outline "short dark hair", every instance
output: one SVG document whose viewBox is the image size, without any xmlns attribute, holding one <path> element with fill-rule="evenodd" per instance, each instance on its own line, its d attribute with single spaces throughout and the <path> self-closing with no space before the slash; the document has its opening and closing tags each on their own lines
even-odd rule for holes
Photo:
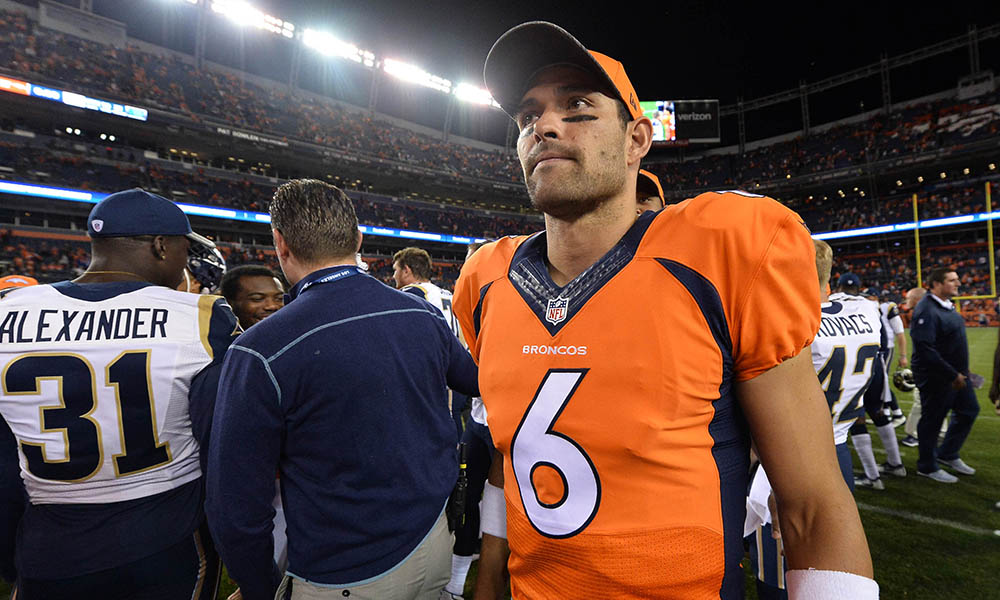
<svg viewBox="0 0 1000 600">
<path fill-rule="evenodd" d="M 393 264 L 398 263 L 409 268 L 417 279 L 430 280 L 432 273 L 432 263 L 430 255 L 425 250 L 414 247 L 408 247 L 395 253 L 392 259 Z"/>
<path fill-rule="evenodd" d="M 938 283 L 943 284 L 948 273 L 955 272 L 955 269 L 951 267 L 937 267 L 932 269 L 928 277 L 928 282 L 932 287 L 934 283 Z"/>
<path fill-rule="evenodd" d="M 344 257 L 356 253 L 359 233 L 357 216 L 352 202 L 342 190 L 330 184 L 314 179 L 296 179 L 281 185 L 275 193 L 269 207 L 272 227 L 280 232 L 289 248 L 296 258 L 306 262 L 314 262 L 324 259 Z"/>
<path fill-rule="evenodd" d="M 221 280 L 220 291 L 222 296 L 231 304 L 235 300 L 236 296 L 239 292 L 241 279 L 245 277 L 250 277 L 261 276 L 265 277 L 278 278 L 274 271 L 265 265 L 253 264 L 237 266 L 227 271 Z"/>
</svg>

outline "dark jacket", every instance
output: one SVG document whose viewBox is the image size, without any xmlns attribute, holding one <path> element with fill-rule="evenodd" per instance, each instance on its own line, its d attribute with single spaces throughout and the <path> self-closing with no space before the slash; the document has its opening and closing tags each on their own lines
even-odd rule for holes
<svg viewBox="0 0 1000 600">
<path fill-rule="evenodd" d="M 279 575 L 273 567 L 271 535 L 275 473 L 279 473 L 289 541 L 288 573 L 319 584 L 349 584 L 378 576 L 402 561 L 422 542 L 442 512 L 458 475 L 456 430 L 449 411 L 446 385 L 468 395 L 478 395 L 477 368 L 438 310 L 422 299 L 394 290 L 350 265 L 315 271 L 291 289 L 289 305 L 248 330 L 234 342 L 224 361 L 209 443 L 206 512 L 224 562 L 247 600 L 273 598 Z"/>
<path fill-rule="evenodd" d="M 954 308 L 946 310 L 929 292 L 918 304 L 913 313 L 910 332 L 913 343 L 913 348 L 911 364 L 917 386 L 940 386 L 950 384 L 960 372 L 968 377 L 969 371 L 968 346 L 965 331 L 964 319 Z"/>
</svg>

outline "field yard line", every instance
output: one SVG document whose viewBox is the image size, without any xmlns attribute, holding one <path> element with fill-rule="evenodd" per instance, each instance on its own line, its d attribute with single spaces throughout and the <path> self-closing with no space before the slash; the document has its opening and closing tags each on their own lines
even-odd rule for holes
<svg viewBox="0 0 1000 600">
<path fill-rule="evenodd" d="M 1000 530 L 992 530 L 947 520 L 934 518 L 910 512 L 871 505 L 859 501 L 857 505 L 859 509 L 886 515 L 893 516 L 925 524 L 938 525 L 955 529 L 961 531 L 981 535 L 996 536 L 1000 536 Z"/>
</svg>

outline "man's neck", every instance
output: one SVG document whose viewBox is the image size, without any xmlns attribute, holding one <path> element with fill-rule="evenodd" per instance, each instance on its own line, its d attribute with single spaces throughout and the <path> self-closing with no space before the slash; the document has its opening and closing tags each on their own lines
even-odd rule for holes
<svg viewBox="0 0 1000 600">
<path fill-rule="evenodd" d="M 601 258 L 619 241 L 635 222 L 634 201 L 627 198 L 610 199 L 594 211 L 574 221 L 565 221 L 546 215 L 547 256 L 550 275 L 556 285 L 565 286 Z"/>
<path fill-rule="evenodd" d="M 323 260 L 313 264 L 302 264 L 286 265 L 285 275 L 289 282 L 293 286 L 310 274 L 323 269 L 341 266 L 357 266 L 356 257 L 352 255 L 349 257 L 344 257 L 336 259 Z"/>
<path fill-rule="evenodd" d="M 85 272 L 73 281 L 77 283 L 94 283 L 124 281 L 131 282 L 141 281 L 161 285 L 156 279 L 155 275 L 151 273 L 141 265 L 131 264 L 125 264 L 112 260 L 93 260 Z"/>
</svg>

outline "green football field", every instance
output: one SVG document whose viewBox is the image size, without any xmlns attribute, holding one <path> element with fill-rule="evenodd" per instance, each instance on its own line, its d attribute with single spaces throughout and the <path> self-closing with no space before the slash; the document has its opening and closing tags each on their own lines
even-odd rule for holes
<svg viewBox="0 0 1000 600">
<path fill-rule="evenodd" d="M 993 507 L 1000 499 L 1000 419 L 985 395 L 992 378 L 992 360 L 997 341 L 997 328 L 969 328 L 967 332 L 970 348 L 971 370 L 984 376 L 988 382 L 978 393 L 982 410 L 962 451 L 962 459 L 978 470 L 973 477 L 962 477 L 957 484 L 941 484 L 915 475 L 917 448 L 899 447 L 909 475 L 904 478 L 888 477 L 885 491 L 859 489 L 855 493 L 871 550 L 876 578 L 880 585 L 882 599 L 982 599 L 998 597 L 997 576 L 1000 571 L 1000 513 Z M 877 459 L 881 462 L 886 458 L 874 429 L 870 427 Z M 236 587 L 226 577 L 217 598 L 224 600 Z M 908 415 L 913 395 L 896 393 L 903 410 Z M 756 599 L 752 576 L 747 575 L 747 598 Z M 470 598 L 475 572 L 475 564 L 468 581 L 466 599 Z M 0 595 L 6 597 L 7 587 L 0 581 Z M 904 434 L 902 426 L 896 430 L 901 440 Z M 855 457 L 856 472 L 861 473 L 860 465 Z"/>
</svg>

